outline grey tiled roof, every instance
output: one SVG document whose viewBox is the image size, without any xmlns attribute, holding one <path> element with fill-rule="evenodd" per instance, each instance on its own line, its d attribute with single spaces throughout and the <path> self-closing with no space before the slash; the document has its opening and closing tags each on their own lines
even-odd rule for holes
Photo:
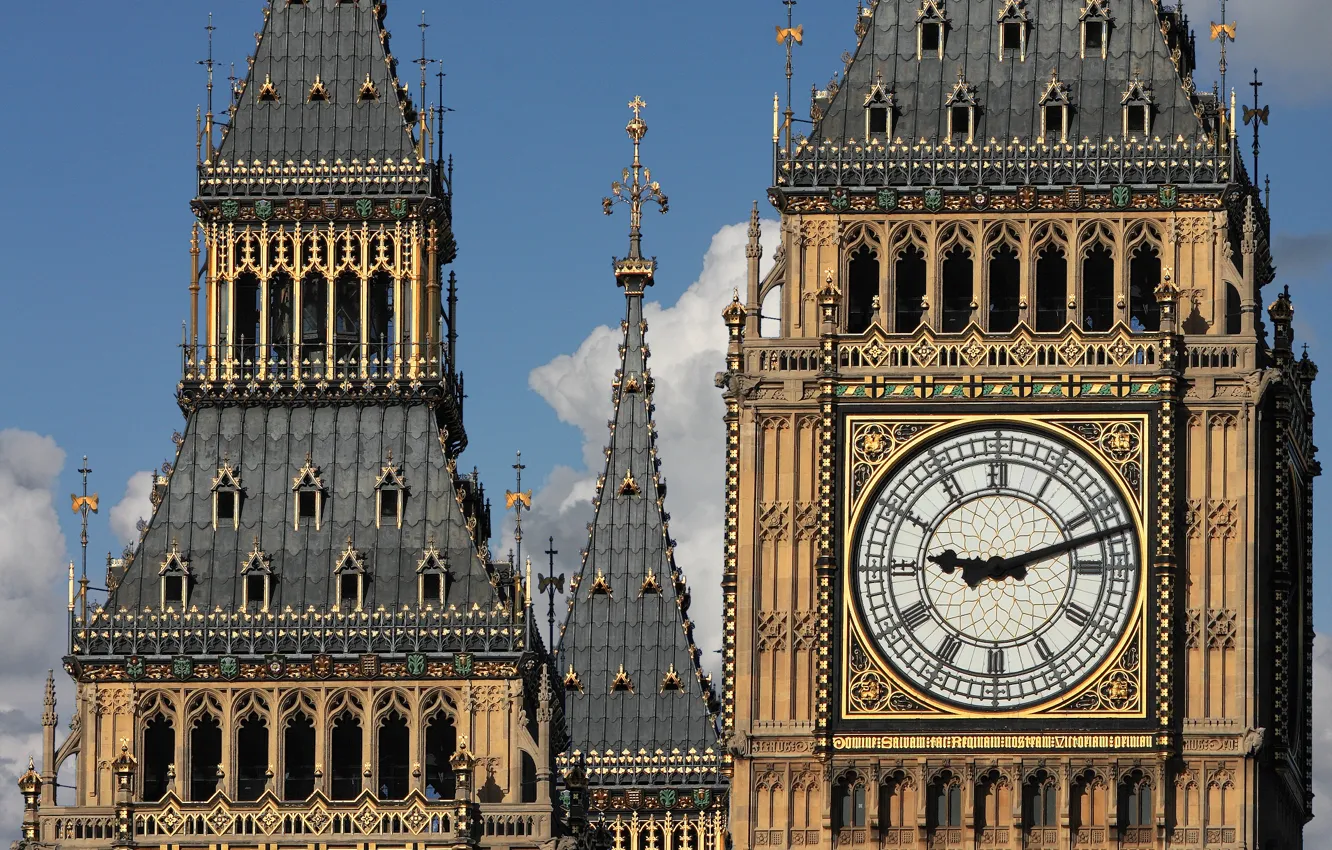
<svg viewBox="0 0 1332 850">
<path fill-rule="evenodd" d="M 309 0 L 301 2 L 277 1 L 267 6 L 267 19 L 235 114 L 218 151 L 218 159 L 228 163 L 261 161 L 327 163 L 375 160 L 417 161 L 417 154 L 398 91 L 398 82 L 388 60 L 388 37 L 372 0 Z M 309 96 L 317 78 L 328 89 L 329 101 L 311 101 Z M 378 94 L 377 99 L 363 99 L 359 94 L 368 77 Z M 277 101 L 264 101 L 259 98 L 266 82 L 271 82 Z"/>
<path fill-rule="evenodd" d="M 191 412 L 174 466 L 137 554 L 105 607 L 133 611 L 161 607 L 160 570 L 174 544 L 188 565 L 191 585 L 188 604 L 202 611 L 243 606 L 242 570 L 255 543 L 270 557 L 273 582 L 271 609 L 329 609 L 336 601 L 335 567 L 349 536 L 365 563 L 364 609 L 394 609 L 418 604 L 417 566 L 432 538 L 454 577 L 448 603 L 465 612 L 474 602 L 490 610 L 498 598 L 472 540 L 441 445 L 434 410 L 426 404 L 201 407 Z M 377 529 L 375 487 L 390 451 L 407 487 L 401 530 L 388 519 Z M 325 485 L 320 529 L 306 519 L 296 529 L 293 484 L 308 455 Z M 214 530 L 212 486 L 223 462 L 235 468 L 243 493 L 238 530 L 225 521 Z"/>
<path fill-rule="evenodd" d="M 607 459 L 581 576 L 571 594 L 570 613 L 561 638 L 561 675 L 573 667 L 583 689 L 566 692 L 566 709 L 572 749 L 582 753 L 679 753 L 685 757 L 694 750 L 694 772 L 601 770 L 603 759 L 588 758 L 593 784 L 642 781 L 651 774 L 671 784 L 703 785 L 715 783 L 717 732 L 709 701 L 713 695 L 701 678 L 698 653 L 687 625 L 688 589 L 674 562 L 662 501 L 666 486 L 661 481 L 651 418 L 652 403 L 641 295 L 630 291 L 624 328 L 623 363 L 617 378 L 616 403 Z M 622 664 L 634 690 L 611 692 Z M 678 674 L 683 688 L 663 691 L 663 681 L 672 667 Z M 657 577 L 661 592 L 643 592 L 649 571 Z M 611 589 L 609 594 L 595 592 L 599 577 Z"/>
<path fill-rule="evenodd" d="M 1136 75 L 1151 85 L 1154 101 L 1151 135 L 1169 141 L 1180 135 L 1192 142 L 1203 128 L 1161 26 L 1164 13 L 1154 0 L 1110 0 L 1111 25 L 1106 59 L 1091 49 L 1082 59 L 1080 16 L 1087 0 L 1022 0 L 1018 5 L 1028 17 L 1026 60 L 1010 52 L 1001 57 L 999 19 L 1010 0 L 937 0 L 948 21 L 943 60 L 936 54 L 917 59 L 917 22 L 923 0 L 879 0 L 841 86 L 824 108 L 824 117 L 810 135 L 813 143 L 866 139 L 865 101 L 878 78 L 896 99 L 894 138 L 907 143 L 948 138 L 946 106 L 958 82 L 959 71 L 974 89 L 979 108 L 975 142 L 1035 139 L 1041 135 L 1041 101 L 1054 71 L 1058 81 L 1068 86 L 1072 104 L 1069 141 L 1123 137 L 1122 99 Z"/>
</svg>

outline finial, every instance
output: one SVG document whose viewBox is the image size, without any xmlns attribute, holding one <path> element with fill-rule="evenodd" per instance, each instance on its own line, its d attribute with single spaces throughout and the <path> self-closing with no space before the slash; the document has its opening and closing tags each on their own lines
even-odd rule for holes
<svg viewBox="0 0 1332 850">
<path fill-rule="evenodd" d="M 1252 149 L 1254 165 L 1253 179 L 1256 180 L 1259 170 L 1260 138 L 1260 126 L 1268 124 L 1270 113 L 1270 106 L 1259 107 L 1259 89 L 1265 84 L 1260 81 L 1257 68 L 1255 68 L 1253 81 L 1249 84 L 1254 90 L 1254 104 L 1252 108 L 1244 107 L 1243 119 L 1245 124 L 1253 124 L 1253 142 Z"/>
<path fill-rule="evenodd" d="M 1211 40 L 1220 42 L 1220 56 L 1219 60 L 1220 84 L 1223 92 L 1226 88 L 1226 75 L 1228 67 L 1227 60 L 1227 43 L 1236 41 L 1237 22 L 1225 23 L 1224 19 L 1226 15 L 1226 0 L 1221 0 L 1221 23 L 1211 22 Z"/>
<path fill-rule="evenodd" d="M 631 221 L 629 261 L 642 260 L 641 247 L 642 229 L 642 207 L 645 202 L 655 202 L 663 215 L 669 211 L 669 199 L 661 190 L 660 183 L 652 181 L 650 171 L 641 164 L 640 145 L 648 130 L 648 126 L 640 114 L 647 104 L 637 95 L 628 105 L 633 112 L 633 117 L 626 126 L 626 131 L 633 143 L 634 153 L 632 166 L 622 171 L 622 180 L 612 183 L 612 197 L 603 198 L 603 212 L 608 216 L 612 214 L 616 202 L 629 204 Z"/>
<path fill-rule="evenodd" d="M 787 84 L 787 94 L 785 115 L 786 145 L 789 154 L 792 138 L 792 126 L 794 114 L 792 104 L 793 52 L 794 45 L 803 45 L 803 25 L 797 26 L 793 24 L 793 9 L 798 0 L 781 0 L 787 8 L 787 27 L 777 25 L 776 30 L 778 43 L 785 45 L 786 57 L 785 73 Z M 780 135 L 778 128 L 774 127 L 774 141 Z"/>
</svg>

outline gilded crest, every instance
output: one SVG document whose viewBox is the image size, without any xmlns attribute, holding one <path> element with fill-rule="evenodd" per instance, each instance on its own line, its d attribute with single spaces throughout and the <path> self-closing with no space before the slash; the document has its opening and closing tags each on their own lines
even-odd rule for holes
<svg viewBox="0 0 1332 850">
<path fill-rule="evenodd" d="M 373 202 L 369 199 L 362 198 L 356 201 L 355 209 L 358 216 L 363 219 L 369 219 L 373 213 Z"/>
<path fill-rule="evenodd" d="M 899 192 L 895 189 L 889 188 L 879 189 L 876 195 L 876 204 L 880 210 L 887 211 L 892 211 L 897 209 L 899 204 Z"/>
<path fill-rule="evenodd" d="M 175 677 L 183 680 L 191 678 L 194 672 L 193 661 L 189 656 L 180 656 L 173 659 L 172 668 L 172 672 Z"/>
<path fill-rule="evenodd" d="M 380 674 L 380 660 L 378 655 L 372 654 L 365 654 L 360 657 L 360 664 L 361 674 L 367 678 L 378 678 Z"/>
<path fill-rule="evenodd" d="M 271 677 L 276 678 L 281 677 L 285 671 L 285 660 L 282 655 L 272 654 L 266 657 L 265 669 Z"/>
<path fill-rule="evenodd" d="M 136 680 L 142 678 L 145 673 L 145 665 L 142 659 L 138 655 L 129 657 L 126 663 L 125 669 L 127 677 L 132 680 Z"/>
<path fill-rule="evenodd" d="M 1035 209 L 1038 199 L 1038 193 L 1036 187 L 1028 185 L 1019 186 L 1017 195 L 1020 208 L 1027 210 Z"/>
<path fill-rule="evenodd" d="M 944 198 L 942 189 L 935 187 L 931 187 L 924 190 L 924 204 L 926 209 L 932 212 L 936 212 L 942 209 L 944 204 Z"/>
<path fill-rule="evenodd" d="M 459 653 L 454 656 L 453 666 L 457 675 L 466 677 L 472 674 L 474 667 L 474 656 L 470 653 Z"/>
<path fill-rule="evenodd" d="M 1076 211 L 1082 209 L 1085 201 L 1085 195 L 1082 187 L 1067 187 L 1065 190 L 1065 203 L 1068 209 Z"/>
<path fill-rule="evenodd" d="M 267 200 L 261 200 L 256 202 L 254 207 L 256 216 L 262 221 L 267 221 L 272 218 L 274 211 L 274 206 L 272 202 Z"/>
<path fill-rule="evenodd" d="M 239 202 L 232 200 L 225 200 L 220 203 L 220 208 L 223 218 L 229 221 L 236 219 L 239 214 Z"/>
<path fill-rule="evenodd" d="M 406 668 L 409 675 L 416 678 L 422 677 L 426 671 L 426 655 L 418 653 L 412 653 L 407 656 L 406 661 Z"/>
<path fill-rule="evenodd" d="M 327 679 L 332 675 L 333 669 L 332 656 L 325 654 L 314 655 L 312 662 L 312 668 L 314 673 L 318 678 Z"/>
<path fill-rule="evenodd" d="M 1168 209 L 1177 206 L 1179 199 L 1179 190 L 1177 186 L 1173 185 L 1165 185 L 1160 187 L 1159 192 L 1159 198 L 1161 206 Z"/>
<path fill-rule="evenodd" d="M 1132 187 L 1125 185 L 1118 185 L 1112 188 L 1111 195 L 1111 201 L 1114 206 L 1118 208 L 1123 208 L 1128 207 L 1132 200 Z"/>
<path fill-rule="evenodd" d="M 408 210 L 408 205 L 406 199 L 391 199 L 389 206 L 390 214 L 397 219 L 402 219 L 406 217 Z"/>
<path fill-rule="evenodd" d="M 678 799 L 677 792 L 667 789 L 659 792 L 659 802 L 662 807 L 668 809 L 674 807 Z"/>
<path fill-rule="evenodd" d="M 850 208 L 850 197 L 848 192 L 844 187 L 833 188 L 830 194 L 829 202 L 831 207 L 834 211 L 841 212 Z"/>
<path fill-rule="evenodd" d="M 970 196 L 973 207 L 982 210 L 989 207 L 991 195 L 988 187 L 974 187 Z"/>
<path fill-rule="evenodd" d="M 222 656 L 219 660 L 219 672 L 222 677 L 226 679 L 233 679 L 239 674 L 240 668 L 239 661 L 236 656 Z"/>
</svg>

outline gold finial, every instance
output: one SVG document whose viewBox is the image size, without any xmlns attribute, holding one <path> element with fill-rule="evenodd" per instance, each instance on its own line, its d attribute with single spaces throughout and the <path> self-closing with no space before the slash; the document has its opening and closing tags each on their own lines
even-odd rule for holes
<svg viewBox="0 0 1332 850">
<path fill-rule="evenodd" d="M 641 164 L 640 145 L 648 130 L 648 126 L 640 114 L 647 104 L 637 95 L 628 105 L 633 112 L 633 117 L 626 126 L 626 131 L 634 145 L 634 154 L 632 166 L 622 171 L 622 180 L 612 183 L 612 196 L 603 199 L 603 212 L 607 215 L 612 215 L 615 202 L 627 203 L 630 207 L 631 225 L 630 239 L 631 245 L 629 260 L 642 260 L 641 239 L 642 207 L 645 202 L 657 203 L 662 214 L 669 212 L 669 199 L 661 190 L 660 183 L 652 180 L 650 171 Z"/>
</svg>

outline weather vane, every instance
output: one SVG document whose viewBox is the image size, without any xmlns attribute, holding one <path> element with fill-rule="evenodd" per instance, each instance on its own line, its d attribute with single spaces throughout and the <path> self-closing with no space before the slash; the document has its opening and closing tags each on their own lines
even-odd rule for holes
<svg viewBox="0 0 1332 850">
<path fill-rule="evenodd" d="M 532 490 L 522 491 L 522 472 L 526 467 L 521 461 L 521 451 L 516 454 L 516 461 L 512 468 L 516 471 L 516 491 L 506 491 L 506 509 L 515 510 L 515 541 L 517 549 L 517 557 L 513 561 L 514 570 L 517 571 L 521 562 L 523 533 L 522 528 L 522 510 L 530 510 L 532 502 Z"/>
<path fill-rule="evenodd" d="M 549 547 L 543 554 L 547 554 L 549 563 L 547 573 L 543 576 L 539 574 L 539 592 L 548 594 L 548 622 L 549 640 L 548 651 L 553 654 L 554 650 L 555 599 L 556 593 L 563 593 L 565 577 L 563 573 L 556 575 L 554 567 L 554 557 L 559 551 L 554 549 L 554 539 L 552 535 L 549 539 Z"/>
<path fill-rule="evenodd" d="M 786 46 L 786 60 L 785 73 L 787 84 L 787 91 L 785 121 L 787 148 L 790 149 L 792 126 L 794 114 L 792 107 L 793 49 L 796 44 L 803 45 L 803 25 L 797 26 L 793 24 L 793 7 L 797 4 L 797 0 L 781 0 L 787 8 L 788 21 L 786 27 L 776 25 L 777 42 Z"/>
<path fill-rule="evenodd" d="M 1248 84 L 1254 89 L 1254 104 L 1253 108 L 1245 107 L 1243 119 L 1245 124 L 1252 124 L 1254 136 L 1252 150 L 1254 158 L 1254 170 L 1253 179 L 1256 181 L 1258 175 L 1260 147 L 1260 125 L 1268 125 L 1270 114 L 1270 106 L 1259 107 L 1259 89 L 1264 85 L 1259 79 L 1257 67 L 1254 71 L 1254 81 Z"/>
<path fill-rule="evenodd" d="M 99 497 L 97 493 L 88 494 L 88 480 L 92 470 L 89 466 L 87 456 L 83 456 L 83 465 L 78 471 L 83 477 L 83 495 L 70 494 L 72 511 L 81 515 L 81 527 L 82 569 L 80 581 L 80 591 L 84 618 L 86 622 L 88 581 L 87 574 L 88 520 L 90 513 L 97 513 L 99 509 Z M 71 593 L 73 588 L 71 576 Z"/>
<path fill-rule="evenodd" d="M 1237 33 L 1237 22 L 1225 23 L 1224 19 L 1226 15 L 1226 0 L 1221 0 L 1221 23 L 1211 22 L 1211 40 L 1220 42 L 1220 53 L 1219 68 L 1221 79 L 1221 89 L 1224 94 L 1226 90 L 1226 75 L 1228 67 L 1227 60 L 1227 42 L 1235 42 Z"/>
<path fill-rule="evenodd" d="M 641 97 L 636 96 L 628 105 L 635 115 L 625 128 L 634 145 L 634 155 L 632 167 L 623 170 L 621 180 L 612 183 L 612 196 L 603 199 L 603 212 L 612 216 L 615 202 L 626 203 L 630 206 L 631 226 L 631 250 L 629 259 L 641 259 L 641 241 L 642 207 L 645 202 L 655 202 L 663 215 L 669 211 L 669 199 L 661 190 L 660 183 L 652 181 L 650 169 L 643 168 L 640 157 L 640 145 L 648 130 L 648 126 L 641 116 L 641 111 L 647 106 Z"/>
</svg>

